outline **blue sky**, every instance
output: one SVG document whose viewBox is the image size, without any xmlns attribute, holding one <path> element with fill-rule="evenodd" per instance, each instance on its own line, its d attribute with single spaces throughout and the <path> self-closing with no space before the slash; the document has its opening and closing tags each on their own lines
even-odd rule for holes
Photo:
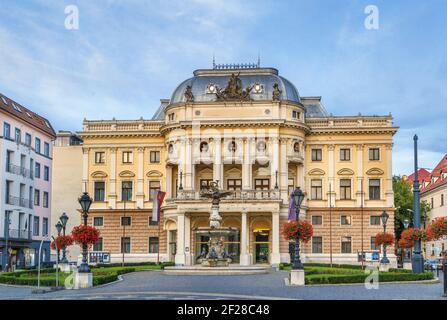
<svg viewBox="0 0 447 320">
<path fill-rule="evenodd" d="M 393 170 L 397 175 L 412 171 L 412 135 L 418 132 L 420 139 L 420 159 L 422 167 L 433 168 L 447 151 L 446 122 L 447 78 L 446 1 L 372 1 L 340 0 L 278 1 L 196 0 L 192 1 L 82 0 L 30 0 L 26 1 L 0 0 L 0 91 L 48 118 L 57 130 L 82 130 L 82 119 L 123 119 L 150 118 L 159 105 L 159 98 L 169 98 L 178 83 L 191 76 L 193 69 L 211 67 L 213 53 L 218 63 L 255 62 L 260 52 L 261 65 L 275 67 L 284 76 L 293 82 L 303 96 L 320 95 L 327 110 L 335 115 L 377 114 L 384 115 L 391 113 L 400 129 L 395 137 Z M 72 4 L 79 8 L 79 30 L 68 30 L 64 27 L 65 7 Z M 379 30 L 368 30 L 364 27 L 365 7 L 371 4 L 379 8 Z"/>
</svg>

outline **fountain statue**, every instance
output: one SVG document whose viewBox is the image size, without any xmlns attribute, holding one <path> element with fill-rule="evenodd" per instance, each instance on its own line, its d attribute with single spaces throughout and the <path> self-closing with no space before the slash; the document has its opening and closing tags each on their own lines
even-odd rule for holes
<svg viewBox="0 0 447 320">
<path fill-rule="evenodd" d="M 219 213 L 219 208 L 220 200 L 225 197 L 232 194 L 232 192 L 226 191 L 220 191 L 218 185 L 218 180 L 214 182 L 211 182 L 209 188 L 201 191 L 201 197 L 212 199 L 212 205 L 209 220 L 210 225 L 206 228 L 198 228 L 196 231 L 197 234 L 201 234 L 209 236 L 208 247 L 208 251 L 203 247 L 197 261 L 203 265 L 201 266 L 208 266 L 212 267 L 217 266 L 228 266 L 232 260 L 229 256 L 225 248 L 225 237 L 237 230 L 230 228 L 225 228 L 221 227 L 221 222 L 222 218 Z"/>
</svg>

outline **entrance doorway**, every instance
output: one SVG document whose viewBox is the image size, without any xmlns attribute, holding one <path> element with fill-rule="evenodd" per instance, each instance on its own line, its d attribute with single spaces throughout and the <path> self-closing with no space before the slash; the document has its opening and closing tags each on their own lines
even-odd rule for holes
<svg viewBox="0 0 447 320">
<path fill-rule="evenodd" d="M 169 261 L 173 262 L 174 261 L 175 261 L 176 248 L 177 238 L 177 230 L 172 230 L 170 231 L 169 232 Z"/>
<path fill-rule="evenodd" d="M 260 264 L 268 264 L 269 262 L 269 230 L 258 230 L 254 231 L 254 239 L 255 263 Z"/>
</svg>

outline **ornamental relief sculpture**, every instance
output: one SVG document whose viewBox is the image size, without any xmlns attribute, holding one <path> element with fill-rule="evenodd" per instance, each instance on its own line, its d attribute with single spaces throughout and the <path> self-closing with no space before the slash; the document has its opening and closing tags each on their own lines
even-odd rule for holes
<svg viewBox="0 0 447 320">
<path fill-rule="evenodd" d="M 234 73 L 231 76 L 225 89 L 221 89 L 216 86 L 215 94 L 218 101 L 251 101 L 250 93 L 254 86 L 247 86 L 245 90 L 242 87 L 242 82 L 239 76 L 240 74 L 239 72 L 236 76 Z"/>
</svg>

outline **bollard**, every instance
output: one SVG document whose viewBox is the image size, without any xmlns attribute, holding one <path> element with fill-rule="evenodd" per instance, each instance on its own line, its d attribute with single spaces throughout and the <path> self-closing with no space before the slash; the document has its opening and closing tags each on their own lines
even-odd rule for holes
<svg viewBox="0 0 447 320">
<path fill-rule="evenodd" d="M 443 266 L 443 280 L 444 288 L 444 292 L 443 296 L 446 297 L 447 297 L 447 275 L 446 277 L 447 271 L 447 261 L 444 261 Z"/>
</svg>

